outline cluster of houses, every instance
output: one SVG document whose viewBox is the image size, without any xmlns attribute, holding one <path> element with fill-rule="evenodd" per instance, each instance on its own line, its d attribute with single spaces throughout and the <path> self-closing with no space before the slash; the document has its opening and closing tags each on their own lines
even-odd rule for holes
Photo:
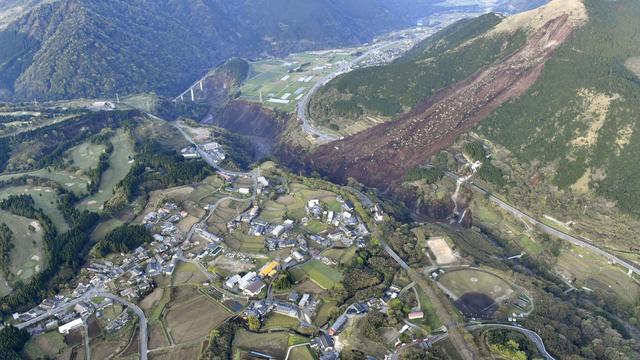
<svg viewBox="0 0 640 360">
<path fill-rule="evenodd" d="M 280 263 L 276 261 L 270 261 L 261 268 L 257 274 L 254 270 L 243 275 L 237 274 L 227 278 L 224 286 L 230 290 L 235 291 L 240 291 L 246 295 L 251 297 L 255 297 L 263 290 L 266 285 L 264 279 L 272 277 L 277 273 Z"/>
</svg>

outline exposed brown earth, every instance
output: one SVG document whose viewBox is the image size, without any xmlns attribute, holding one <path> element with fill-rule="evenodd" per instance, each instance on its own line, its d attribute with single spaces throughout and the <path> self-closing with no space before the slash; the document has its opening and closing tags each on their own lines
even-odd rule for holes
<svg viewBox="0 0 640 360">
<path fill-rule="evenodd" d="M 384 189 L 397 180 L 402 178 L 409 169 L 425 163 L 432 155 L 452 144 L 456 137 L 470 129 L 505 102 L 523 94 L 534 84 L 544 69 L 545 62 L 553 53 L 571 34 L 575 25 L 567 15 L 561 15 L 549 21 L 530 36 L 525 45 L 513 54 L 481 70 L 464 81 L 441 91 L 407 114 L 395 120 L 382 124 L 336 142 L 320 147 L 309 155 L 308 166 L 339 182 L 344 182 L 351 176 L 366 185 Z"/>
</svg>

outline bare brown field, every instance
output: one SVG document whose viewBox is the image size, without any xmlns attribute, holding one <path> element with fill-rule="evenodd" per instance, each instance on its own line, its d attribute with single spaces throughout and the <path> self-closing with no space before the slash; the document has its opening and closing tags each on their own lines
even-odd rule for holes
<svg viewBox="0 0 640 360">
<path fill-rule="evenodd" d="M 445 239 L 441 238 L 435 238 L 427 241 L 428 246 L 436 257 L 436 263 L 439 265 L 449 264 L 456 261 L 453 251 L 447 243 Z"/>
<path fill-rule="evenodd" d="M 149 353 L 149 359 L 154 360 L 174 360 L 197 359 L 199 356 L 202 344 L 199 341 L 198 343 L 181 346 L 176 346 L 173 350 L 169 351 L 165 351 L 154 353 Z"/>
<path fill-rule="evenodd" d="M 206 337 L 211 330 L 219 326 L 229 317 L 229 313 L 220 305 L 216 304 L 203 295 L 200 296 L 191 301 L 180 303 L 169 308 L 165 317 L 167 325 L 172 337 L 177 344 L 181 344 Z"/>
<path fill-rule="evenodd" d="M 149 324 L 149 349 L 153 349 L 163 347 L 169 345 L 167 340 L 161 323 L 156 321 Z"/>
</svg>

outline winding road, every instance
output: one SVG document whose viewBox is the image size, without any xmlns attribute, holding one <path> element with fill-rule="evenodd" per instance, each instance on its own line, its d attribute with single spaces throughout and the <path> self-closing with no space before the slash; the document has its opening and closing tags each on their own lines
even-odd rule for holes
<svg viewBox="0 0 640 360">
<path fill-rule="evenodd" d="M 395 45 L 400 42 L 399 40 L 395 41 L 378 44 L 372 47 L 367 51 L 351 61 L 345 64 L 335 71 L 323 77 L 317 81 L 307 94 L 298 102 L 296 112 L 298 118 L 302 123 L 301 125 L 304 132 L 313 137 L 320 142 L 330 142 L 339 139 L 336 136 L 323 132 L 311 124 L 311 120 L 308 109 L 311 98 L 316 94 L 319 89 L 338 76 L 349 71 L 352 67 L 375 52 L 384 47 Z"/>
<path fill-rule="evenodd" d="M 147 324 L 147 319 L 143 312 L 137 305 L 133 304 L 122 298 L 113 294 L 95 289 L 91 289 L 81 296 L 46 312 L 33 319 L 16 325 L 17 328 L 22 329 L 44 320 L 56 314 L 63 312 L 81 302 L 87 302 L 96 297 L 102 297 L 111 299 L 114 301 L 118 302 L 132 310 L 139 317 L 140 339 L 140 360 L 147 360 L 148 345 Z"/>
<path fill-rule="evenodd" d="M 473 325 L 467 325 L 466 329 L 470 331 L 487 328 L 504 329 L 516 331 L 522 333 L 529 338 L 530 342 L 531 340 L 537 348 L 540 354 L 547 360 L 555 360 L 555 358 L 548 353 L 542 340 L 540 336 L 535 332 L 531 330 L 521 327 L 503 324 L 475 324 Z"/>
<path fill-rule="evenodd" d="M 463 181 L 460 177 L 453 173 L 449 172 L 445 172 L 446 176 L 456 181 L 461 181 L 474 191 L 488 197 L 489 200 L 504 210 L 510 213 L 517 218 L 524 220 L 535 225 L 541 230 L 546 233 L 578 246 L 585 248 L 605 258 L 612 263 L 617 264 L 625 268 L 629 271 L 640 275 L 640 269 L 639 267 L 604 250 L 580 237 L 573 236 L 547 225 L 527 214 L 523 211 L 507 203 L 493 195 L 488 191 L 469 181 Z"/>
</svg>

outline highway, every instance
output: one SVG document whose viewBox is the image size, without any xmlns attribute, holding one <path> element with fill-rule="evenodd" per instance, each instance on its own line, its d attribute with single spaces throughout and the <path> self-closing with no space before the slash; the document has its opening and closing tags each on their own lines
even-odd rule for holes
<svg viewBox="0 0 640 360">
<path fill-rule="evenodd" d="M 147 330 L 147 320 L 143 311 L 137 306 L 120 297 L 107 292 L 102 291 L 95 289 L 91 289 L 81 296 L 66 303 L 50 310 L 31 320 L 15 325 L 17 328 L 22 329 L 44 320 L 56 314 L 67 311 L 70 308 L 81 302 L 87 302 L 96 297 L 102 297 L 111 299 L 118 302 L 132 310 L 139 317 L 140 339 L 140 360 L 147 360 L 148 339 Z"/>
<path fill-rule="evenodd" d="M 465 182 L 472 190 L 488 197 L 488 199 L 504 210 L 510 213 L 514 216 L 535 225 L 541 230 L 546 233 L 578 246 L 585 248 L 605 258 L 612 263 L 620 265 L 630 271 L 640 275 L 640 269 L 635 265 L 612 254 L 594 245 L 580 237 L 572 236 L 566 233 L 551 227 L 534 218 L 523 211 L 514 207 L 493 195 L 472 182 Z M 461 178 L 455 174 L 447 171 L 445 174 L 456 181 L 461 181 Z"/>
<path fill-rule="evenodd" d="M 319 89 L 338 76 L 349 71 L 352 67 L 375 52 L 384 47 L 395 45 L 401 41 L 395 41 L 379 44 L 374 46 L 366 52 L 349 62 L 345 64 L 332 73 L 325 76 L 316 82 L 307 94 L 298 102 L 296 111 L 298 119 L 302 122 L 302 128 L 305 133 L 314 137 L 320 142 L 330 142 L 338 139 L 337 137 L 323 132 L 311 125 L 311 120 L 309 116 L 308 106 L 311 99 Z"/>
</svg>

